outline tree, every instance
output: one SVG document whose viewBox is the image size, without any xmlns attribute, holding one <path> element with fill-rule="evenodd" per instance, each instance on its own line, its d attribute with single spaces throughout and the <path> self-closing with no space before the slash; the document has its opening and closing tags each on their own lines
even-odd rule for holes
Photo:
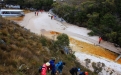
<svg viewBox="0 0 121 75">
<path fill-rule="evenodd" d="M 107 33 L 106 36 L 108 39 L 108 41 L 112 42 L 116 42 L 117 38 L 117 32 L 110 32 L 112 33 Z"/>
<path fill-rule="evenodd" d="M 120 46 L 121 48 L 121 37 L 118 38 L 118 43 Z"/>
<path fill-rule="evenodd" d="M 113 29 L 114 26 L 115 28 L 116 23 L 116 19 L 115 18 L 112 14 L 108 13 L 104 15 L 101 20 L 101 24 L 105 26 L 106 27 Z"/>
<path fill-rule="evenodd" d="M 121 18 L 121 13 L 120 15 L 121 11 L 121 0 L 115 0 L 115 2 L 114 0 L 117 11 Z"/>
<path fill-rule="evenodd" d="M 57 44 L 59 46 L 69 46 L 69 39 L 68 35 L 63 33 L 64 34 L 59 34 L 57 37 L 56 45 Z"/>
</svg>

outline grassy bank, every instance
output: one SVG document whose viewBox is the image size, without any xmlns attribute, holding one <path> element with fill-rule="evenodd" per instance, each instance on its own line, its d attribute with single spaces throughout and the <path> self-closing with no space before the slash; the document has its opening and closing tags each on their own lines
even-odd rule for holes
<svg viewBox="0 0 121 75">
<path fill-rule="evenodd" d="M 82 71 L 87 71 L 91 74 L 89 75 L 97 75 L 87 69 L 81 66 L 76 60 L 75 56 L 73 54 L 69 54 L 67 55 L 62 53 L 61 50 L 57 51 L 53 45 L 52 42 L 52 40 L 47 38 L 47 37 L 37 35 L 33 33 L 31 33 L 28 29 L 24 29 L 26 28 L 20 26 L 14 22 L 9 20 L 4 19 L 0 17 L 0 74 L 3 75 L 37 75 L 39 74 L 38 71 L 39 66 L 48 61 L 53 57 L 56 57 L 56 61 L 57 63 L 60 59 L 61 60 L 66 62 L 66 66 L 64 67 L 63 74 L 61 75 L 70 75 L 69 70 L 70 69 L 75 66 L 80 67 Z M 45 43 L 47 44 L 43 46 L 43 44 L 42 40 L 44 40 L 44 44 Z"/>
</svg>

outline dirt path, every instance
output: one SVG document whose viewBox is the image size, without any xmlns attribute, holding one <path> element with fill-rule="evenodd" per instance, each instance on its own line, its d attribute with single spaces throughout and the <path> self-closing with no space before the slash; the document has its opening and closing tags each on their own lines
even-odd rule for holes
<svg viewBox="0 0 121 75">
<path fill-rule="evenodd" d="M 98 44 L 98 41 L 85 36 L 71 32 L 65 31 L 60 31 L 67 34 L 69 34 L 67 35 L 74 37 L 72 36 L 80 38 L 89 42 L 95 45 L 101 46 L 102 47 L 115 53 L 120 54 L 121 54 L 121 48 L 117 47 L 116 47 L 111 43 L 106 41 L 102 41 L 101 44 Z"/>
<path fill-rule="evenodd" d="M 102 41 L 101 44 L 98 44 L 98 36 L 92 37 L 91 37 L 86 34 L 90 31 L 88 29 L 87 32 L 84 28 L 83 30 L 82 27 L 78 28 L 80 27 L 76 28 L 78 27 L 67 23 L 63 23 L 55 20 L 53 19 L 51 20 L 50 16 L 51 14 L 46 13 L 48 12 L 39 13 L 39 16 L 35 16 L 34 13 L 35 12 L 33 12 L 26 14 L 26 15 L 23 20 L 23 21 L 19 23 L 20 25 L 25 27 L 26 28 L 30 29 L 31 31 L 40 35 L 41 34 L 43 33 L 41 32 L 42 30 L 49 31 L 56 31 L 61 33 L 65 33 L 72 37 L 77 38 L 86 42 L 91 43 L 95 45 L 101 46 L 102 47 L 115 53 L 120 54 L 121 54 L 121 48 L 116 47 L 111 43 L 106 41 Z M 80 28 L 80 32 L 79 30 Z"/>
<path fill-rule="evenodd" d="M 117 54 L 120 54 L 121 49 L 120 48 L 117 48 L 113 46 L 114 45 L 108 42 L 104 41 L 101 42 L 101 44 L 98 44 L 98 36 L 93 36 L 93 37 L 91 37 L 86 34 L 91 31 L 86 29 L 86 28 L 78 27 L 71 24 L 65 23 L 65 22 L 61 22 L 54 19 L 51 19 L 51 17 L 50 16 L 51 14 L 48 13 L 48 12 L 39 13 L 39 15 L 38 16 L 35 16 L 34 12 L 32 12 L 25 15 L 24 19 L 23 19 L 23 21 L 20 22 L 18 22 L 21 26 L 24 26 L 25 28 L 30 29 L 30 31 L 34 32 L 34 33 L 39 34 L 39 35 L 42 34 L 48 36 L 48 37 L 52 38 L 55 34 L 50 34 L 51 31 L 56 31 L 56 32 L 65 33 L 68 34 L 70 37 L 75 38 L 73 40 L 72 39 L 70 40 L 71 41 L 71 46 L 73 46 L 73 49 L 77 52 L 75 54 L 77 58 L 79 58 L 81 60 L 83 58 L 84 60 L 82 60 L 82 62 L 80 61 L 80 62 L 83 63 L 83 65 L 86 65 L 84 64 L 85 63 L 84 61 L 85 61 L 85 59 L 87 59 L 88 57 L 85 56 L 88 56 L 89 54 L 84 54 L 84 56 L 80 56 L 83 55 L 83 53 L 82 52 L 84 52 L 87 51 L 87 53 L 90 53 L 90 55 L 92 56 L 91 54 L 95 54 L 95 55 L 98 55 L 98 57 L 96 56 L 95 57 L 99 58 L 99 59 L 94 60 L 95 62 L 99 62 L 100 60 L 104 60 L 103 63 L 105 63 L 107 65 L 107 69 L 108 67 L 113 66 L 111 68 L 113 68 L 113 69 L 111 69 L 111 71 L 109 71 L 104 69 L 104 72 L 108 72 L 108 73 L 114 70 L 113 69 L 117 71 L 114 72 L 114 75 L 118 75 L 120 70 L 119 69 L 121 69 L 121 66 L 119 66 L 119 64 L 116 63 L 114 64 L 114 60 L 115 60 L 115 58 L 117 57 Z M 110 62 L 106 62 L 106 63 L 104 61 L 108 61 L 104 59 L 101 57 L 110 58 L 111 60 Z M 95 59 L 94 57 L 90 58 L 93 63 L 93 58 Z M 103 49 L 103 48 L 109 49 L 110 51 Z M 105 73 L 102 74 L 102 75 L 108 75 Z M 108 65 L 109 63 L 111 63 L 112 65 Z M 81 50 L 81 54 L 79 54 Z M 84 42 L 81 42 L 81 41 L 84 41 Z M 117 53 L 117 54 L 114 54 L 114 53 Z M 118 74 L 115 74 L 115 73 L 118 73 Z M 119 67 L 117 67 L 118 65 Z M 103 47 L 103 48 L 100 47 Z M 112 51 L 112 52 L 109 52 Z M 114 52 L 114 53 L 111 53 Z M 118 60 L 121 61 L 121 60 Z M 85 42 L 87 42 L 85 43 Z M 90 56 L 89 56 L 90 57 Z M 108 60 L 109 61 L 109 60 Z M 113 75 L 113 74 L 112 75 Z"/>
</svg>

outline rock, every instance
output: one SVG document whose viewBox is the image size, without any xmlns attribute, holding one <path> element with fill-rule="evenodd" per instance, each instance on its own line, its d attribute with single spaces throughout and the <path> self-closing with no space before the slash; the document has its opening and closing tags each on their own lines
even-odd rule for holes
<svg viewBox="0 0 121 75">
<path fill-rule="evenodd" d="M 5 40 L 0 40 L 0 44 L 7 44 L 3 41 Z"/>
</svg>

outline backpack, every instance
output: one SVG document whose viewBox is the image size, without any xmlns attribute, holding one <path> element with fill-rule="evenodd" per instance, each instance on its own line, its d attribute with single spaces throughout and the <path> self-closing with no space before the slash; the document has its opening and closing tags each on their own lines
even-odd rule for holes
<svg viewBox="0 0 121 75">
<path fill-rule="evenodd" d="M 42 70 L 42 68 L 45 68 L 41 66 L 40 65 L 38 72 L 40 73 Z"/>
<path fill-rule="evenodd" d="M 58 66 L 62 65 L 62 61 L 60 61 L 59 63 L 58 61 Z"/>
<path fill-rule="evenodd" d="M 61 61 L 57 63 L 58 68 L 62 68 L 62 61 Z"/>
</svg>

